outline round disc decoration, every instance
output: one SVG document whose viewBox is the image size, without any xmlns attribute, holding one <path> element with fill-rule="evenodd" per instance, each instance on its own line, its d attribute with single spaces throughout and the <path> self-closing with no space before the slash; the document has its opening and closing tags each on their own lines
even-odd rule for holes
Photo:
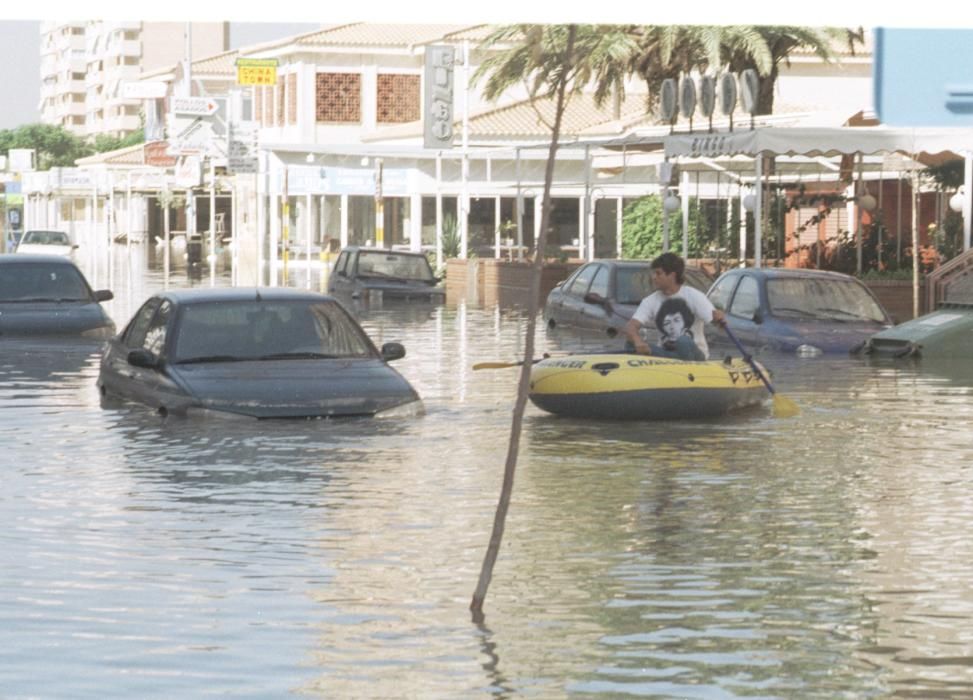
<svg viewBox="0 0 973 700">
<path fill-rule="evenodd" d="M 705 117 L 711 117 L 715 107 L 716 82 L 714 77 L 710 76 L 704 76 L 700 79 L 699 104 L 701 112 Z"/>
<path fill-rule="evenodd" d="M 741 77 L 741 86 L 742 90 L 741 99 L 743 110 L 749 114 L 754 115 L 756 111 L 757 107 L 759 84 L 759 80 L 757 72 L 753 69 L 747 69 L 742 72 Z"/>
<path fill-rule="evenodd" d="M 691 118 L 695 112 L 696 102 L 696 89 L 695 82 L 688 76 L 681 79 L 679 87 L 679 101 L 681 114 L 686 118 Z"/>
<path fill-rule="evenodd" d="M 677 104 L 677 87 L 675 79 L 667 79 L 662 82 L 660 90 L 660 117 L 665 122 L 670 123 L 675 119 Z"/>
<path fill-rule="evenodd" d="M 737 85 L 735 76 L 730 73 L 726 73 L 721 76 L 719 87 L 720 108 L 722 113 L 727 116 L 731 115 L 735 109 L 737 101 Z"/>
</svg>

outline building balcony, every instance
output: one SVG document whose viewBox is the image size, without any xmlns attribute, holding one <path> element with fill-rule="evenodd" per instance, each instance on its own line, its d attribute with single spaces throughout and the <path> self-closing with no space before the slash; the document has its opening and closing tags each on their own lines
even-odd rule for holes
<svg viewBox="0 0 973 700">
<path fill-rule="evenodd" d="M 106 55 L 112 57 L 141 57 L 142 53 L 141 41 L 130 40 L 111 41 L 106 50 Z"/>
</svg>

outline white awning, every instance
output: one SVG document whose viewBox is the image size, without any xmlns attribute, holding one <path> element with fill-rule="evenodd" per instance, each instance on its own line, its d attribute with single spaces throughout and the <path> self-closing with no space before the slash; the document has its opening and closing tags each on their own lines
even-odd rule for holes
<svg viewBox="0 0 973 700">
<path fill-rule="evenodd" d="M 973 133 L 965 129 L 898 129 L 863 127 L 799 128 L 767 128 L 716 133 L 670 134 L 662 138 L 666 157 L 709 157 L 731 155 L 743 155 L 754 156 L 760 153 L 786 155 L 835 156 L 846 154 L 875 154 L 893 152 L 909 154 L 936 154 L 946 152 L 960 153 L 973 150 Z"/>
</svg>

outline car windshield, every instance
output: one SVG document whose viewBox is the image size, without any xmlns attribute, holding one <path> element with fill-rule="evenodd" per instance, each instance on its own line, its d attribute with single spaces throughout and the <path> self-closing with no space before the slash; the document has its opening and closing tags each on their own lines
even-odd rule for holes
<svg viewBox="0 0 973 700">
<path fill-rule="evenodd" d="M 385 277 L 403 280 L 413 280 L 425 282 L 431 282 L 433 278 L 432 270 L 424 255 L 410 255 L 383 250 L 360 251 L 357 264 L 357 274 L 363 276 Z"/>
<path fill-rule="evenodd" d="M 183 307 L 175 332 L 176 341 L 172 356 L 174 362 L 201 362 L 214 361 L 377 357 L 373 347 L 357 324 L 334 301 L 290 300 L 217 301 L 189 304 Z"/>
<path fill-rule="evenodd" d="M 616 299 L 618 303 L 627 304 L 639 304 L 643 298 L 654 291 L 650 267 L 646 265 L 645 267 L 618 267 L 616 271 Z"/>
<path fill-rule="evenodd" d="M 66 233 L 58 231 L 28 231 L 24 236 L 21 243 L 26 244 L 57 245 L 70 245 L 69 239 Z"/>
<path fill-rule="evenodd" d="M 11 302 L 40 301 L 89 301 L 91 298 L 89 290 L 78 270 L 70 265 L 53 265 L 41 263 L 27 263 L 25 264 L 6 264 L 0 267 L 0 301 Z"/>
<path fill-rule="evenodd" d="M 768 302 L 772 313 L 776 316 L 835 321 L 864 321 L 885 322 L 886 318 L 880 306 L 860 283 L 853 279 L 813 278 L 771 278 L 767 283 Z"/>
</svg>

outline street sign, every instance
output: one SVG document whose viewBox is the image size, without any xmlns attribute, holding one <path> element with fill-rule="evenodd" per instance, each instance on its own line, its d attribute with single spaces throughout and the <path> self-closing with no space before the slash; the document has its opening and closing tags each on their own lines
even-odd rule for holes
<svg viewBox="0 0 973 700">
<path fill-rule="evenodd" d="M 203 97 L 171 97 L 171 112 L 179 114 L 198 116 L 208 116 L 216 113 L 219 106 L 215 99 Z"/>
<path fill-rule="evenodd" d="M 916 29 L 879 27 L 875 31 L 876 42 L 873 66 L 874 105 L 881 122 L 889 126 L 949 126 L 960 127 L 973 125 L 973 72 L 969 69 L 973 56 L 973 29 Z"/>
<path fill-rule="evenodd" d="M 190 120 L 177 118 L 171 120 L 170 124 L 169 155 L 184 155 L 206 153 L 211 151 L 215 138 L 211 123 L 203 117 L 197 117 Z"/>
<path fill-rule="evenodd" d="M 258 124 L 253 121 L 243 121 L 229 124 L 227 147 L 227 171 L 238 173 L 256 173 L 258 168 L 257 155 L 257 140 Z"/>
</svg>

